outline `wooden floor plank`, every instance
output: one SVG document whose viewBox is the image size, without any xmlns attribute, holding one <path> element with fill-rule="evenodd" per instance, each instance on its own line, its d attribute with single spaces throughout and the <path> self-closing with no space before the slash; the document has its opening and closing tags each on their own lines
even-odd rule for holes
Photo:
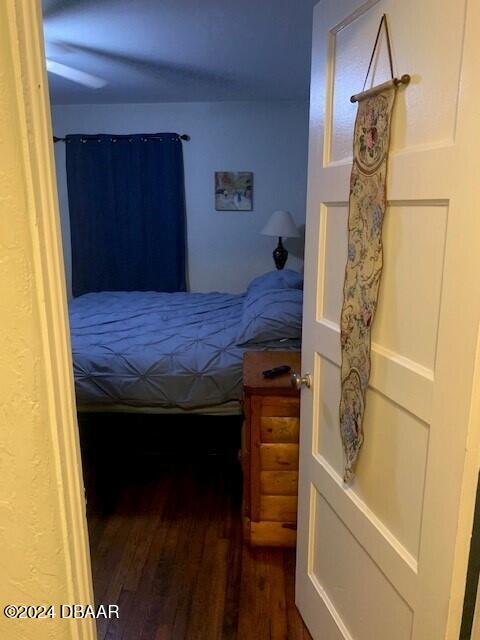
<svg viewBox="0 0 480 640">
<path fill-rule="evenodd" d="M 222 635 L 223 640 L 237 640 L 240 602 L 241 576 L 242 544 L 242 529 L 238 524 L 238 519 L 237 515 L 238 509 L 230 504 L 230 508 L 227 514 L 228 521 L 226 535 L 229 543 L 226 561 L 228 567 L 227 578 L 225 589 L 224 612 Z"/>
<path fill-rule="evenodd" d="M 289 640 L 288 635 L 287 613 L 285 579 L 284 553 L 279 549 L 274 549 L 268 559 L 268 577 L 270 588 L 270 610 L 272 613 L 270 616 L 270 632 L 271 640 Z"/>
<path fill-rule="evenodd" d="M 150 611 L 151 624 L 154 624 L 155 614 L 161 628 L 165 627 L 168 631 L 168 640 L 186 637 L 185 632 L 191 608 L 195 581 L 200 571 L 204 551 L 206 531 L 208 526 L 208 515 L 193 488 L 185 485 L 185 480 L 190 477 L 188 472 L 174 484 L 180 496 L 185 496 L 179 511 L 175 512 L 175 523 L 171 530 L 176 534 L 177 542 L 173 558 L 173 566 L 169 575 L 157 574 L 155 583 L 161 591 L 162 581 L 166 587 L 162 590 L 163 596 Z M 142 634 L 142 640 L 148 640 L 153 635 L 146 627 Z M 161 630 L 156 631 L 157 636 L 162 636 Z M 181 527 L 177 526 L 181 521 Z"/>
<path fill-rule="evenodd" d="M 238 629 L 238 638 L 242 640 L 248 638 L 248 634 L 253 629 L 260 633 L 260 629 L 256 628 L 257 622 L 256 616 L 257 603 L 256 582 L 257 578 L 255 568 L 255 561 L 253 555 L 255 551 L 243 546 L 241 553 L 241 569 L 240 592 L 239 606 Z"/>
<path fill-rule="evenodd" d="M 99 499 L 88 500 L 93 579 L 97 604 L 119 604 L 120 620 L 98 621 L 98 640 L 252 640 L 311 640 L 294 604 L 294 551 L 286 549 L 251 549 L 243 545 L 241 515 L 241 480 L 238 465 L 232 458 L 217 456 L 200 456 L 196 459 L 167 461 L 148 455 L 128 465 L 123 464 L 122 473 L 110 484 L 115 494 L 106 498 L 109 509 L 103 510 Z"/>
<path fill-rule="evenodd" d="M 196 581 L 202 566 L 208 522 L 208 516 L 204 511 L 202 501 L 198 499 L 198 495 L 191 495 L 192 503 L 190 507 L 191 515 L 188 520 L 190 526 L 182 528 L 184 533 L 182 544 L 179 549 L 179 553 L 177 570 L 172 581 L 178 583 L 178 596 L 174 619 L 170 632 L 170 640 L 181 640 L 187 637 L 187 632 L 194 595 Z"/>
</svg>

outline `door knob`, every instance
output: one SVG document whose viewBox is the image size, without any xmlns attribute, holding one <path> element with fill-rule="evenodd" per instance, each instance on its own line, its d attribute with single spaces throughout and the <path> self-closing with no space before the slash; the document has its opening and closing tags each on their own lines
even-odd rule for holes
<svg viewBox="0 0 480 640">
<path fill-rule="evenodd" d="M 307 373 L 303 375 L 299 373 L 293 373 L 291 376 L 291 380 L 292 386 L 298 390 L 301 390 L 302 386 L 309 388 L 311 387 L 312 381 L 310 373 Z"/>
</svg>

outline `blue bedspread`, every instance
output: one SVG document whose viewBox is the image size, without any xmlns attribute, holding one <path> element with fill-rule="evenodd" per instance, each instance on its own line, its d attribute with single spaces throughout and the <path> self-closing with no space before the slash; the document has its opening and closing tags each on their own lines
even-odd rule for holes
<svg viewBox="0 0 480 640">
<path fill-rule="evenodd" d="M 70 303 L 70 319 L 76 392 L 78 405 L 119 404 L 150 407 L 179 407 L 187 409 L 210 406 L 240 399 L 242 387 L 242 356 L 245 348 L 236 345 L 244 295 L 212 293 L 103 292 L 86 294 L 75 299 Z M 299 342 L 290 340 L 286 342 L 279 341 L 251 348 L 299 349 Z"/>
</svg>

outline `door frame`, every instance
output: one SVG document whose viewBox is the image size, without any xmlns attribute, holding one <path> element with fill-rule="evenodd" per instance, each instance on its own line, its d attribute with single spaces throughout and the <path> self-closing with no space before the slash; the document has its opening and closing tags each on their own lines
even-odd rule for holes
<svg viewBox="0 0 480 640">
<path fill-rule="evenodd" d="M 45 368 L 49 422 L 55 455 L 56 483 L 52 500 L 59 501 L 64 551 L 66 557 L 67 591 L 71 603 L 90 604 L 94 602 L 81 459 L 77 421 L 63 256 L 60 227 L 47 73 L 44 59 L 43 22 L 40 0 L 7 0 L 8 22 L 7 28 L 10 34 L 21 137 L 18 141 L 28 195 L 30 226 L 34 257 L 33 267 L 35 274 Z M 79 624 L 70 624 L 71 637 L 77 640 L 96 640 L 95 620 L 85 619 Z"/>
</svg>

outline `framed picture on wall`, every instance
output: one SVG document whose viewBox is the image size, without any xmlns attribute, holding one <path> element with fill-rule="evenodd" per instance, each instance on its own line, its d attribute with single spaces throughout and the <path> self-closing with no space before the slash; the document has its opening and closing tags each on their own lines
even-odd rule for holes
<svg viewBox="0 0 480 640">
<path fill-rule="evenodd" d="M 253 211 L 253 172 L 241 171 L 243 172 L 233 172 L 221 171 L 215 173 L 215 207 L 216 211 Z"/>
</svg>

